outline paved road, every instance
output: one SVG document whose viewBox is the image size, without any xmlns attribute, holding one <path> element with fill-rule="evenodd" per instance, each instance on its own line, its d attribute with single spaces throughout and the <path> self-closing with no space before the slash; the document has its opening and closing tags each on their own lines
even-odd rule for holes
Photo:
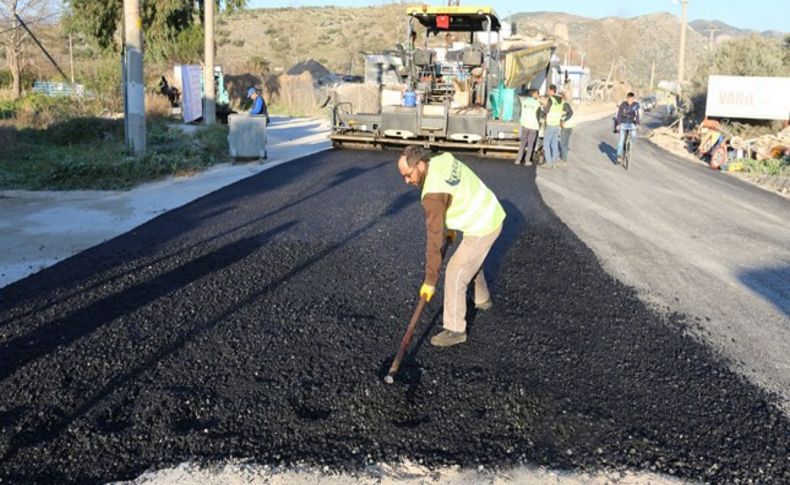
<svg viewBox="0 0 790 485">
<path fill-rule="evenodd" d="M 588 246 L 635 248 L 646 234 L 629 226 L 630 210 L 647 219 L 660 209 L 638 211 L 636 201 L 668 182 L 645 182 L 642 193 L 629 195 L 642 167 L 625 174 L 593 150 L 587 167 L 579 160 L 588 127 L 580 126 L 572 165 L 552 172 L 521 168 L 507 162 L 464 157 L 501 199 L 509 218 L 487 264 L 496 306 L 485 313 L 470 312 L 470 340 L 463 346 L 438 351 L 426 343 L 440 319 L 440 304 L 431 303 L 395 385 L 381 383 L 412 308 L 422 275 L 424 224 L 417 191 L 404 185 L 394 167 L 395 152 L 330 151 L 289 163 L 233 184 L 0 290 L 0 479 L 12 483 L 82 483 L 134 477 L 146 470 L 193 460 L 216 462 L 235 456 L 268 465 L 308 464 L 357 471 L 372 463 L 408 460 L 437 468 L 445 465 L 510 467 L 528 463 L 553 469 L 650 471 L 704 482 L 787 482 L 790 420 L 772 405 L 765 392 L 732 371 L 709 347 L 688 336 L 682 321 L 645 305 L 634 290 L 606 273 Z M 570 231 L 585 209 L 581 186 L 601 211 L 588 210 L 586 217 L 620 221 L 595 239 L 593 229 Z M 650 259 L 639 276 L 661 279 L 671 272 Z M 664 239 L 686 229 L 669 220 Z M 623 269 L 627 264 L 603 255 L 605 265 Z M 731 189 L 762 197 L 758 192 L 734 182 Z M 607 213 L 606 197 L 619 201 Z M 646 248 L 632 260 L 643 263 Z"/>
<path fill-rule="evenodd" d="M 790 201 L 781 197 L 707 168 L 678 158 L 642 139 L 634 146 L 632 167 L 627 171 L 613 164 L 617 140 L 607 119 L 580 125 L 573 136 L 569 165 L 557 171 L 539 170 L 538 185 L 545 202 L 594 252 L 611 274 L 640 290 L 643 298 L 671 311 L 681 312 L 697 318 L 700 334 L 735 362 L 735 366 L 755 382 L 781 395 L 785 411 L 790 410 L 790 235 Z"/>
<path fill-rule="evenodd" d="M 129 231 L 163 213 L 169 211 L 237 181 L 291 160 L 332 147 L 327 138 L 327 123 L 319 119 L 272 117 L 272 123 L 267 129 L 269 159 L 264 163 L 222 164 L 192 176 L 165 179 L 140 185 L 130 190 L 106 191 L 34 191 L 0 190 L 0 288 L 41 270 L 93 246 Z M 192 125 L 185 125 L 181 128 L 197 128 Z"/>
</svg>

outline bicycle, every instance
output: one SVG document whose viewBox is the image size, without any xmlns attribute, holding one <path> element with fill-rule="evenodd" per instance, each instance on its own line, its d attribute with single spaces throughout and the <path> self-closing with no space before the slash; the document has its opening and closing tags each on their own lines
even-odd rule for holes
<svg viewBox="0 0 790 485">
<path fill-rule="evenodd" d="M 629 165 L 630 161 L 631 151 L 631 129 L 626 129 L 626 132 L 624 136 L 623 150 L 622 165 L 625 170 L 628 170 Z"/>
</svg>

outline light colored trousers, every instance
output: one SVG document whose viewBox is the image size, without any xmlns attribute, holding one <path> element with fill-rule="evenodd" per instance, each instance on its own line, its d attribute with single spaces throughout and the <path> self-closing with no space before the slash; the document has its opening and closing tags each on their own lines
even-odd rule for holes
<svg viewBox="0 0 790 485">
<path fill-rule="evenodd" d="M 619 134 L 619 139 L 617 147 L 617 156 L 619 157 L 623 155 L 624 148 L 625 134 L 626 130 L 630 130 L 630 141 L 632 146 L 635 144 L 637 136 L 637 129 L 635 123 L 624 123 L 620 125 Z"/>
<path fill-rule="evenodd" d="M 544 147 L 544 157 L 547 165 L 554 165 L 560 157 L 560 126 L 547 126 L 544 132 L 543 149 Z"/>
<path fill-rule="evenodd" d="M 502 225 L 490 234 L 482 236 L 470 236 L 464 235 L 462 241 L 449 261 L 446 269 L 444 298 L 443 325 L 446 329 L 457 332 L 466 332 L 466 291 L 470 282 L 474 279 L 474 303 L 479 304 L 488 301 L 490 297 L 482 266 L 485 259 L 491 248 L 501 232 Z"/>
</svg>

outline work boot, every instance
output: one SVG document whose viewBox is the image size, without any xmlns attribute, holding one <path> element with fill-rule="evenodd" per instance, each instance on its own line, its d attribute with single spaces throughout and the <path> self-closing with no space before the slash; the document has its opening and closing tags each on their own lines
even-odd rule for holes
<svg viewBox="0 0 790 485">
<path fill-rule="evenodd" d="M 467 336 L 466 332 L 456 332 L 445 329 L 440 332 L 431 338 L 430 342 L 433 346 L 442 347 L 448 347 L 466 342 Z"/>
<path fill-rule="evenodd" d="M 488 310 L 492 308 L 493 304 L 492 300 L 490 298 L 484 302 L 475 304 L 475 308 L 479 310 L 484 311 Z"/>
</svg>

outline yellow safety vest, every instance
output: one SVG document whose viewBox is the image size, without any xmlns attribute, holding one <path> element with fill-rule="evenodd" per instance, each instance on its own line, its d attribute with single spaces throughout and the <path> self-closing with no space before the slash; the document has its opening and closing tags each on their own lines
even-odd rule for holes
<svg viewBox="0 0 790 485">
<path fill-rule="evenodd" d="M 550 97 L 551 106 L 549 111 L 546 117 L 546 122 L 547 126 L 559 126 L 562 118 L 563 112 L 564 102 L 556 102 L 555 97 Z"/>
<path fill-rule="evenodd" d="M 520 124 L 527 129 L 538 130 L 539 128 L 539 122 L 537 116 L 537 111 L 541 105 L 538 100 L 530 96 L 523 100 L 521 104 L 521 109 Z"/>
<path fill-rule="evenodd" d="M 476 175 L 472 170 L 448 152 L 431 158 L 421 194 L 422 200 L 428 193 L 446 193 L 451 195 L 451 201 L 445 216 L 445 226 L 449 229 L 461 231 L 466 235 L 479 236 L 490 234 L 499 228 L 505 218 L 504 210 L 494 194 Z"/>
</svg>

